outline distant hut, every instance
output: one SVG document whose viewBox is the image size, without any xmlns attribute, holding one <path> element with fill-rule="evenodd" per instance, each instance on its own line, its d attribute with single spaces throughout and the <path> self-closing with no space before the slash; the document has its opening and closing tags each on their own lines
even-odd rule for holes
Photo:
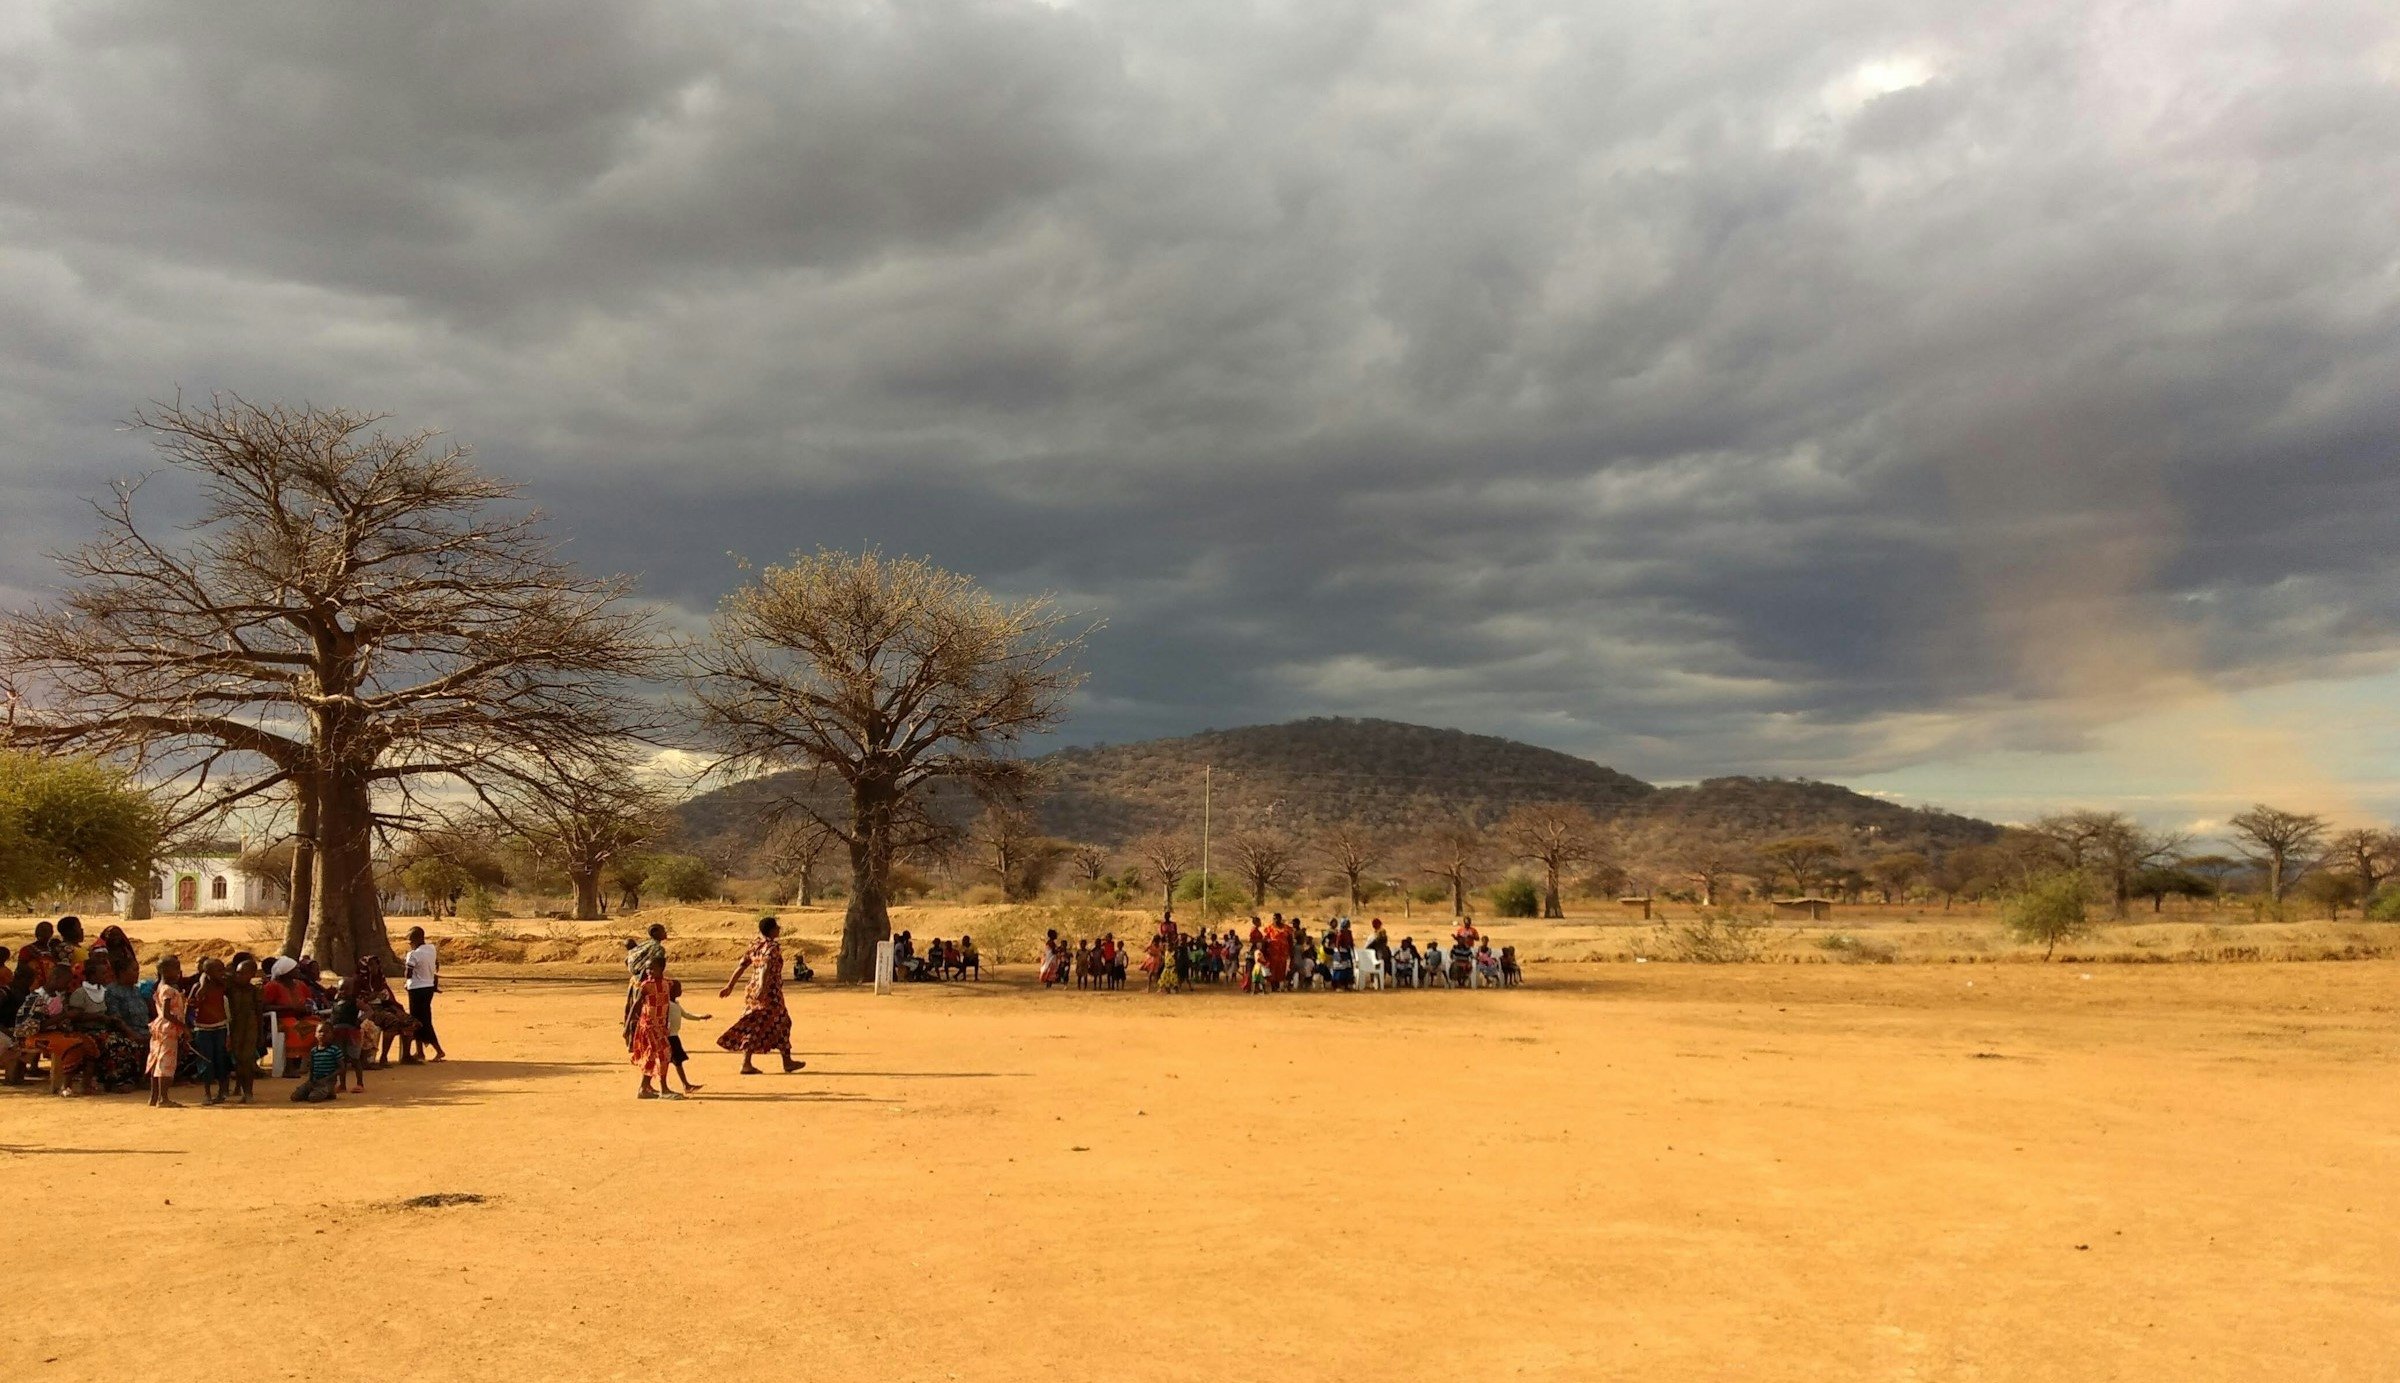
<svg viewBox="0 0 2400 1383">
<path fill-rule="evenodd" d="M 1629 896 L 1620 898 L 1620 905 L 1630 910 L 1638 910 L 1643 920 L 1651 920 L 1653 898 L 1646 896 Z"/>
<path fill-rule="evenodd" d="M 1798 898 L 1773 900 L 1773 905 L 1777 912 L 1786 916 L 1803 917 L 1813 921 L 1824 921 L 1830 916 L 1834 900 L 1815 896 L 1806 896 Z"/>
</svg>

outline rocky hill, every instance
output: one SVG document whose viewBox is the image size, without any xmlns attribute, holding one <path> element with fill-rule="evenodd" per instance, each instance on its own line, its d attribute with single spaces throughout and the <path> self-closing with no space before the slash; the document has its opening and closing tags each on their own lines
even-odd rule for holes
<svg viewBox="0 0 2400 1383">
<path fill-rule="evenodd" d="M 1303 834 L 1340 820 L 1402 833 L 1457 814 L 1488 822 L 1525 803 L 1574 802 L 1629 829 L 1708 830 L 1751 841 L 1804 832 L 1933 848 L 1992 839 L 1998 828 L 1970 818 L 1890 803 L 1830 783 L 1735 776 L 1664 789 L 1583 758 L 1498 737 L 1379 720 L 1318 718 L 1122 745 L 1062 749 L 1039 759 L 1044 785 L 1034 804 L 1043 831 L 1063 839 L 1116 845 L 1151 830 L 1198 826 L 1205 786 L 1218 832 L 1268 826 Z M 767 805 L 794 790 L 797 778 L 779 774 L 706 793 L 681 808 L 686 833 L 697 848 L 734 866 L 759 838 Z M 964 819 L 973 803 L 951 796 L 940 807 Z"/>
</svg>

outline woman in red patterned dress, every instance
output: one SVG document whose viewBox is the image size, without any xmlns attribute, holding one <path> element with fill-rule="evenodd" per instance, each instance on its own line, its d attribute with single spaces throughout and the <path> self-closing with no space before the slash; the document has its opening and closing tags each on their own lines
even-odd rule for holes
<svg viewBox="0 0 2400 1383">
<path fill-rule="evenodd" d="M 744 998 L 745 1010 L 741 1017 L 718 1038 L 721 1049 L 743 1053 L 741 1075 L 761 1074 L 752 1061 L 757 1052 L 780 1051 L 784 1074 L 801 1070 L 807 1063 L 791 1059 L 790 1018 L 782 996 L 783 971 L 779 939 L 779 922 L 772 916 L 759 920 L 760 938 L 745 955 L 719 994 L 728 997 L 746 972 L 750 978 Z"/>
<path fill-rule="evenodd" d="M 669 1087 L 668 1076 L 672 1060 L 668 1028 L 668 1008 L 672 995 L 663 954 L 650 959 L 638 986 L 638 1001 L 630 1043 L 631 1061 L 641 1068 L 642 1080 L 638 1098 L 683 1099 L 682 1095 Z M 655 1075 L 658 1087 L 653 1090 L 652 1079 Z"/>
</svg>

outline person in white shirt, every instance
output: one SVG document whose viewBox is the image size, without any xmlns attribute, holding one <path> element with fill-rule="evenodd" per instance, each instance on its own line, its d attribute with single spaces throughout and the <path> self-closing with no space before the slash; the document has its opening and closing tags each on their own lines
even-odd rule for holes
<svg viewBox="0 0 2400 1383">
<path fill-rule="evenodd" d="M 417 1030 L 411 1044 L 418 1049 L 413 1056 L 404 1046 L 403 1063 L 422 1060 L 423 1048 L 430 1047 L 436 1061 L 445 1060 L 446 1054 L 436 1032 L 432 1012 L 433 999 L 439 988 L 436 948 L 429 942 L 422 927 L 412 927 L 408 934 L 410 948 L 404 959 L 408 1005 Z"/>
</svg>

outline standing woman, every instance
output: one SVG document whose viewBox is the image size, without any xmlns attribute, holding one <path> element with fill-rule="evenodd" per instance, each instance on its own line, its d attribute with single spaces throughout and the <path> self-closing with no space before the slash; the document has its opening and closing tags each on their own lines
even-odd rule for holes
<svg viewBox="0 0 2400 1383">
<path fill-rule="evenodd" d="M 182 988 L 183 979 L 178 958 L 171 955 L 158 960 L 156 969 L 157 985 L 154 992 L 156 1012 L 149 1025 L 149 1051 L 147 1065 L 151 1106 L 177 1109 L 184 1106 L 170 1095 L 180 1059 L 183 1039 L 187 1030 L 187 1000 Z"/>
<path fill-rule="evenodd" d="M 781 1052 L 783 1073 L 799 1072 L 807 1063 L 791 1059 L 789 1015 L 782 996 L 783 973 L 777 919 L 771 916 L 759 920 L 760 939 L 754 942 L 720 992 L 720 997 L 728 997 L 747 971 L 750 979 L 744 996 L 745 1012 L 717 1041 L 721 1049 L 743 1053 L 742 1074 L 761 1074 L 752 1061 L 756 1053 L 772 1050 Z"/>
</svg>

